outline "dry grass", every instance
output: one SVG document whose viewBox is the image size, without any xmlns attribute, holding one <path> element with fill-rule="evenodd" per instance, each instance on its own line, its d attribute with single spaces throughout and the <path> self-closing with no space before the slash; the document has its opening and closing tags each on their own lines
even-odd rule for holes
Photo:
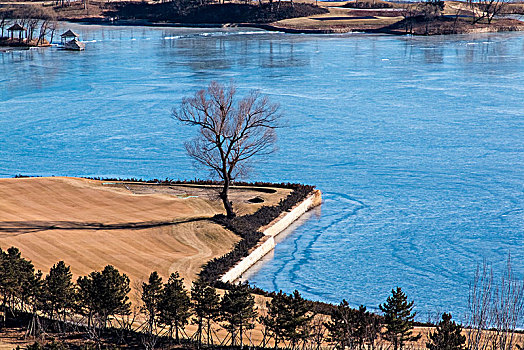
<svg viewBox="0 0 524 350">
<path fill-rule="evenodd" d="M 69 264 L 75 277 L 103 268 L 106 264 L 111 264 L 130 277 L 132 284 L 147 278 L 151 271 L 156 270 L 164 277 L 175 271 L 179 271 L 189 285 L 205 262 L 228 252 L 239 239 L 236 235 L 205 219 L 223 211 L 221 204 L 210 189 L 179 186 L 161 186 L 132 184 L 128 185 L 74 178 L 27 178 L 23 179 L 0 179 L 0 246 L 3 250 L 16 245 L 25 257 L 32 260 L 36 268 L 46 272 L 56 261 L 63 260 Z M 263 204 L 274 204 L 286 195 L 290 190 L 279 190 L 273 194 L 233 189 L 231 198 L 241 213 L 253 212 Z M 251 204 L 246 200 L 258 196 L 265 202 L 260 204 Z"/>
<path fill-rule="evenodd" d="M 75 278 L 111 264 L 130 277 L 132 286 L 147 278 L 151 271 L 156 270 L 165 278 L 172 272 L 177 271 L 184 277 L 188 288 L 203 263 L 230 250 L 239 237 L 208 220 L 199 220 L 223 212 L 221 203 L 216 200 L 216 190 L 205 186 L 165 186 L 115 182 L 106 182 L 75 178 L 58 178 L 45 178 L 0 179 L 0 246 L 3 250 L 16 245 L 25 257 L 32 260 L 37 269 L 47 272 L 54 263 L 62 259 L 70 265 Z M 251 188 L 232 188 L 231 200 L 241 214 L 252 213 L 263 205 L 273 205 L 289 194 L 289 189 L 275 189 L 274 193 L 261 192 Z M 30 344 L 33 340 L 21 340 L 21 333 L 15 330 L 10 333 L 3 333 L 0 342 L 0 350 Z M 260 325 L 256 326 L 252 341 L 261 341 Z M 257 296 L 257 304 L 263 308 L 266 298 Z M 256 197 L 262 198 L 263 203 L 251 203 L 247 200 Z M 137 301 L 136 288 L 130 295 L 132 300 Z M 195 325 L 190 325 L 187 330 L 191 335 L 195 330 Z M 225 330 L 217 328 L 221 336 L 225 336 Z"/>
<path fill-rule="evenodd" d="M 290 19 L 279 21 L 271 24 L 277 27 L 300 30 L 310 30 L 342 32 L 359 31 L 379 28 L 387 26 L 402 20 L 402 16 L 382 16 L 366 15 L 364 10 L 360 10 L 356 11 L 351 9 L 339 8 L 333 8 L 329 7 L 329 13 L 315 16 Z M 375 12 L 380 10 L 371 10 Z"/>
</svg>

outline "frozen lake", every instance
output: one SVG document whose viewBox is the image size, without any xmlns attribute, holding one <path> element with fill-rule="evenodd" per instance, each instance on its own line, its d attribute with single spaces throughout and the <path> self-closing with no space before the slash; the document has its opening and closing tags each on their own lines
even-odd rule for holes
<svg viewBox="0 0 524 350">
<path fill-rule="evenodd" d="M 62 25 L 80 33 L 87 46 L 86 52 L 64 52 L 56 48 L 0 53 L 0 176 L 10 177 L 16 174 L 177 178 L 205 177 L 207 173 L 194 168 L 182 145 L 192 131 L 173 122 L 169 112 L 185 96 L 213 81 L 235 81 L 242 93 L 257 88 L 280 104 L 285 117 L 279 133 L 279 152 L 260 162 L 248 180 L 286 181 L 316 184 L 324 193 L 325 203 L 284 238 L 270 257 L 248 276 L 249 280 L 266 289 L 291 291 L 296 288 L 308 297 L 337 303 L 344 297 L 353 305 L 365 304 L 372 309 L 385 300 L 391 289 L 399 284 L 415 302 L 422 316 L 425 312 L 448 311 L 461 315 L 466 305 L 468 288 L 476 265 L 485 259 L 493 264 L 496 273 L 502 272 L 508 252 L 512 254 L 514 271 L 520 278 L 524 277 L 524 33 L 491 34 L 436 37 L 398 37 L 360 34 L 324 36 L 293 35 L 246 29 L 216 30 Z"/>
</svg>

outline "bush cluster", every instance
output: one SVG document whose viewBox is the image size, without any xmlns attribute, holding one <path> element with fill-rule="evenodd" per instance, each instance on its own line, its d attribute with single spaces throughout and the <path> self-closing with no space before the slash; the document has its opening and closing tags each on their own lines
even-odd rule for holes
<svg viewBox="0 0 524 350">
<path fill-rule="evenodd" d="M 240 4 L 230 3 L 228 4 L 213 4 L 195 9 L 186 15 L 176 18 L 176 21 L 183 23 L 215 23 L 219 24 L 232 23 L 269 23 L 290 18 L 304 17 L 326 13 L 328 10 L 309 4 L 299 3 L 292 5 L 288 3 L 282 3 L 278 9 L 276 5 L 273 5 L 273 10 L 271 10 L 272 5 L 267 3 L 262 5 Z"/>
<path fill-rule="evenodd" d="M 177 180 L 168 178 L 164 179 L 160 179 L 154 178 L 155 179 L 129 178 L 94 177 L 84 177 L 87 179 L 112 182 L 132 182 L 148 184 L 178 185 L 196 185 L 203 186 L 201 185 L 214 186 L 222 186 L 224 182 L 213 180 L 194 179 L 190 180 Z M 260 187 L 285 188 L 289 189 L 303 191 L 299 189 L 309 187 L 311 188 L 308 193 L 315 187 L 313 186 L 305 185 L 294 183 L 285 182 L 277 183 L 258 181 L 254 182 L 234 181 L 231 186 Z M 20 174 L 15 176 L 15 178 L 35 177 L 37 176 L 29 176 Z"/>
<path fill-rule="evenodd" d="M 295 184 L 285 184 L 280 187 L 290 188 L 294 189 L 286 198 L 281 200 L 276 206 L 263 206 L 254 213 L 236 217 L 232 219 L 228 219 L 225 215 L 221 214 L 215 216 L 214 219 L 215 222 L 222 225 L 236 234 L 243 238 L 249 233 L 257 231 L 262 227 L 268 225 L 282 213 L 290 210 L 296 205 L 306 198 L 314 189 L 315 186 Z M 269 183 L 265 186 L 271 186 Z"/>
<path fill-rule="evenodd" d="M 207 283 L 215 285 L 218 287 L 217 283 L 222 275 L 224 274 L 243 258 L 247 256 L 252 248 L 256 246 L 260 240 L 264 235 L 259 232 L 251 232 L 246 234 L 242 240 L 237 243 L 231 251 L 221 257 L 212 259 L 205 264 L 199 274 L 199 278 Z"/>
<path fill-rule="evenodd" d="M 223 214 L 216 215 L 213 220 L 243 238 L 235 246 L 233 250 L 222 256 L 207 262 L 199 274 L 199 278 L 209 283 L 225 287 L 219 281 L 220 277 L 239 262 L 243 258 L 247 256 L 250 252 L 260 241 L 264 234 L 258 231 L 262 227 L 268 225 L 282 213 L 290 210 L 297 204 L 303 200 L 315 189 L 313 185 L 289 184 L 280 184 L 280 187 L 290 188 L 294 190 L 284 199 L 274 206 L 264 206 L 259 209 L 255 213 L 236 217 L 229 219 Z M 277 187 L 272 184 L 262 183 L 256 183 L 257 186 L 268 186 Z"/>
<path fill-rule="evenodd" d="M 205 1 L 183 0 L 177 0 L 168 2 L 153 4 L 130 2 L 121 2 L 108 5 L 110 11 L 108 15 L 121 19 L 140 19 L 152 21 L 165 21 L 170 22 L 200 24 L 204 23 L 209 24 L 242 23 L 268 23 L 288 18 L 302 17 L 325 13 L 327 13 L 327 10 L 314 5 L 299 3 L 292 5 L 288 3 L 282 3 L 278 6 L 265 3 L 261 6 L 257 5 L 236 3 L 218 4 L 210 4 Z"/>
<path fill-rule="evenodd" d="M 360 1 L 357 1 L 353 2 L 349 2 L 342 6 L 343 7 L 349 8 L 368 9 L 375 9 L 390 8 L 394 8 L 393 4 L 387 2 L 377 1 L 379 2 Z"/>
<path fill-rule="evenodd" d="M 218 285 L 220 277 L 239 262 L 243 258 L 249 255 L 250 251 L 259 243 L 264 234 L 258 231 L 262 227 L 268 225 L 282 213 L 289 210 L 308 196 L 315 188 L 313 185 L 289 184 L 281 184 L 282 187 L 294 189 L 287 197 L 274 206 L 263 206 L 254 213 L 236 217 L 229 219 L 223 214 L 216 215 L 213 219 L 216 223 L 222 225 L 242 238 L 229 253 L 209 261 L 205 264 L 199 274 L 199 278 L 209 283 Z M 264 186 L 269 186 L 276 187 L 271 184 L 264 184 Z"/>
</svg>

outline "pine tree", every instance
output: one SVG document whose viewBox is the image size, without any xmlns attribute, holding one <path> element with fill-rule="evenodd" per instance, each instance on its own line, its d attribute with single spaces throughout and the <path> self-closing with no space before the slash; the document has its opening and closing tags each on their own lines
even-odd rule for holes
<svg viewBox="0 0 524 350">
<path fill-rule="evenodd" d="M 45 278 L 43 285 L 43 293 L 42 297 L 43 301 L 43 308 L 52 320 L 56 315 L 60 321 L 60 315 L 62 316 L 62 320 L 65 321 L 65 315 L 68 309 L 72 307 L 74 294 L 74 285 L 72 279 L 72 274 L 69 266 L 68 266 L 62 261 L 60 261 L 51 268 L 49 273 Z"/>
<path fill-rule="evenodd" d="M 268 330 L 274 339 L 274 348 L 277 349 L 280 341 L 284 338 L 285 334 L 285 325 L 288 314 L 289 296 L 284 293 L 280 290 L 271 300 L 266 302 L 267 309 L 267 315 L 260 317 L 260 321 Z"/>
<path fill-rule="evenodd" d="M 364 349 L 366 343 L 368 348 L 374 348 L 375 343 L 380 333 L 382 327 L 381 318 L 375 314 L 371 313 L 367 310 L 365 306 L 361 305 L 357 311 L 356 309 L 355 322 L 356 326 L 355 339 L 356 339 L 360 349 Z"/>
<path fill-rule="evenodd" d="M 197 332 L 198 340 L 198 345 L 200 348 L 202 341 L 203 325 L 205 320 L 207 327 L 207 340 L 208 346 L 212 338 L 210 331 L 210 322 L 220 314 L 220 298 L 215 288 L 207 284 L 204 280 L 199 279 L 193 283 L 191 290 L 192 307 L 196 316 L 196 322 L 198 326 Z"/>
<path fill-rule="evenodd" d="M 92 316 L 97 315 L 101 320 L 102 325 L 105 329 L 109 317 L 115 315 L 122 315 L 130 313 L 130 304 L 128 294 L 130 290 L 129 283 L 129 278 L 124 274 L 120 274 L 118 270 L 109 264 L 102 272 L 95 271 L 90 273 L 88 276 L 80 277 L 77 282 L 79 289 L 79 300 L 83 309 L 86 309 L 89 316 L 88 321 L 88 326 L 92 325 Z"/>
<path fill-rule="evenodd" d="M 32 262 L 22 257 L 18 248 L 14 247 L 10 247 L 7 251 L 0 250 L 0 294 L 2 298 L 2 321 L 5 322 L 8 315 L 16 316 L 16 311 L 19 310 L 25 311 L 29 309 L 33 316 L 27 328 L 27 335 L 37 335 L 40 329 L 36 323 L 37 315 L 40 305 L 42 282 L 42 273 L 39 271 L 35 272 Z"/>
<path fill-rule="evenodd" d="M 353 324 L 352 326 L 354 310 L 350 308 L 348 302 L 344 299 L 331 313 L 331 320 L 325 324 L 327 329 L 328 329 L 329 335 L 328 341 L 335 344 L 335 349 L 343 350 L 348 347 L 351 348 L 353 344 Z"/>
<path fill-rule="evenodd" d="M 148 328 L 147 332 L 152 333 L 155 325 L 156 318 L 159 312 L 159 305 L 161 298 L 163 286 L 161 278 L 155 270 L 150 275 L 147 283 L 142 283 L 142 290 L 141 297 L 143 304 L 144 302 L 143 311 L 145 312 L 147 319 Z"/>
<path fill-rule="evenodd" d="M 436 330 L 429 335 L 430 341 L 426 343 L 426 348 L 430 350 L 464 350 L 465 348 L 466 337 L 462 333 L 462 327 L 450 319 L 452 318 L 451 314 L 444 313 L 442 316 L 442 319 L 437 326 Z"/>
<path fill-rule="evenodd" d="M 380 333 L 381 325 L 380 318 L 376 315 L 369 312 L 364 305 L 360 305 L 358 309 L 354 309 L 350 308 L 346 300 L 343 300 L 339 306 L 332 312 L 331 319 L 326 325 L 330 333 L 330 341 L 335 343 L 337 348 L 345 348 L 345 347 L 362 349 L 369 348 L 374 348 L 375 341 Z"/>
<path fill-rule="evenodd" d="M 27 336 L 37 337 L 41 332 L 41 327 L 38 316 L 38 312 L 41 308 L 41 303 L 43 292 L 43 286 L 42 273 L 39 269 L 34 275 L 34 276 L 29 283 L 28 303 L 31 307 L 32 318 L 27 328 L 26 335 Z"/>
<path fill-rule="evenodd" d="M 21 258 L 21 254 L 17 248 L 12 247 L 5 251 L 0 251 L 1 262 L 0 267 L 0 285 L 2 296 L 2 310 L 3 320 L 5 323 L 9 308 L 12 304 L 12 300 L 18 292 L 19 288 L 18 277 L 17 279 L 19 261 Z"/>
<path fill-rule="evenodd" d="M 304 340 L 308 337 L 306 330 L 308 325 L 311 320 L 312 316 L 309 312 L 309 308 L 306 300 L 302 298 L 299 292 L 295 290 L 289 299 L 287 316 L 284 325 L 284 337 L 291 342 L 291 349 L 295 349 L 298 342 Z"/>
<path fill-rule="evenodd" d="M 392 290 L 392 295 L 388 297 L 386 303 L 379 305 L 380 310 L 384 313 L 384 318 L 386 330 L 383 334 L 384 338 L 392 343 L 395 350 L 402 349 L 405 342 L 414 341 L 418 340 L 420 336 L 412 336 L 413 322 L 416 313 L 412 312 L 414 301 L 408 302 L 406 294 L 402 292 L 401 288 L 399 287 Z"/>
<path fill-rule="evenodd" d="M 236 338 L 238 333 L 239 339 L 239 344 L 242 349 L 243 345 L 243 334 L 245 330 L 252 329 L 254 328 L 254 321 L 257 314 L 256 312 L 254 298 L 251 294 L 247 283 L 234 284 L 231 289 L 225 293 L 221 303 L 221 307 L 222 319 L 225 323 L 224 328 L 228 330 L 231 335 L 232 341 L 232 346 L 236 346 Z"/>
<path fill-rule="evenodd" d="M 179 330 L 183 330 L 191 314 L 191 305 L 188 293 L 183 284 L 183 279 L 179 277 L 178 271 L 174 273 L 172 273 L 168 281 L 164 286 L 163 292 L 161 296 L 159 308 L 160 308 L 160 321 L 169 327 L 171 338 L 172 336 L 174 327 L 176 341 L 180 344 Z"/>
<path fill-rule="evenodd" d="M 3 319 L 5 323 L 7 313 L 14 314 L 17 309 L 24 309 L 33 294 L 34 280 L 36 275 L 32 262 L 22 257 L 18 248 L 14 247 L 10 247 L 7 251 L 0 250 L 0 291 L 2 298 Z"/>
</svg>

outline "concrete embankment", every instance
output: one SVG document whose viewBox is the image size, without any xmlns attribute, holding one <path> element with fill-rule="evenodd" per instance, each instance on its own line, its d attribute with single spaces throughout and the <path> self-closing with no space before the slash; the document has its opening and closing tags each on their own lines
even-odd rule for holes
<svg viewBox="0 0 524 350">
<path fill-rule="evenodd" d="M 228 271 L 221 277 L 221 282 L 233 282 L 236 280 L 252 266 L 261 259 L 275 247 L 275 237 L 284 230 L 306 212 L 311 209 L 321 204 L 322 200 L 321 190 L 314 190 L 308 197 L 298 204 L 291 210 L 283 213 L 271 223 L 260 230 L 265 236 L 253 250 L 249 255 L 244 258 Z"/>
</svg>

